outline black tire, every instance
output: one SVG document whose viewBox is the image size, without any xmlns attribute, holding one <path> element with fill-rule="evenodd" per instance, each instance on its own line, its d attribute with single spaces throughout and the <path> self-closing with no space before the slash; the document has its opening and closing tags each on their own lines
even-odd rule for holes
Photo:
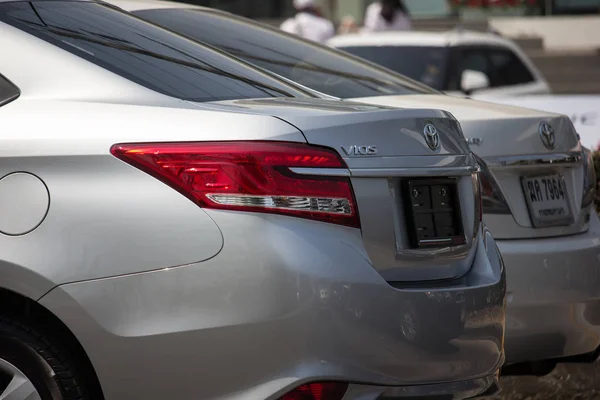
<svg viewBox="0 0 600 400">
<path fill-rule="evenodd" d="M 38 330 L 14 319 L 10 319 L 0 316 L 0 358 L 7 361 L 21 371 L 34 385 L 42 400 L 91 400 L 87 393 L 81 368 L 74 357 L 69 353 L 68 348 L 50 335 L 44 335 Z M 1 394 L 5 387 L 0 387 Z"/>
</svg>

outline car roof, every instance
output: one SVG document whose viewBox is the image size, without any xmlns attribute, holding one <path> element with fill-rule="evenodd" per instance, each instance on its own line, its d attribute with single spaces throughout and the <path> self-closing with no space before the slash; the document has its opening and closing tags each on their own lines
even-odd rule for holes
<svg viewBox="0 0 600 400">
<path fill-rule="evenodd" d="M 495 45 L 507 47 L 512 47 L 511 41 L 496 34 L 457 29 L 452 31 L 438 32 L 412 31 L 401 31 L 389 32 L 349 34 L 337 36 L 329 40 L 328 44 L 336 47 L 359 46 L 416 46 L 449 47 L 467 44 L 478 44 Z"/>
</svg>

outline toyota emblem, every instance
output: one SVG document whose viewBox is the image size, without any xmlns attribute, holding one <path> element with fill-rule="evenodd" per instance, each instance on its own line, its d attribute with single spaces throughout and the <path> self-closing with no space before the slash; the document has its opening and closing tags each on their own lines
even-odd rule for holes
<svg viewBox="0 0 600 400">
<path fill-rule="evenodd" d="M 430 149 L 435 151 L 440 148 L 440 138 L 438 132 L 436 128 L 433 124 L 429 123 L 425 125 L 423 132 L 425 140 Z"/>
<path fill-rule="evenodd" d="M 545 147 L 550 150 L 554 149 L 556 145 L 555 133 L 553 127 L 549 123 L 545 122 L 541 122 L 538 129 L 542 141 Z"/>
</svg>

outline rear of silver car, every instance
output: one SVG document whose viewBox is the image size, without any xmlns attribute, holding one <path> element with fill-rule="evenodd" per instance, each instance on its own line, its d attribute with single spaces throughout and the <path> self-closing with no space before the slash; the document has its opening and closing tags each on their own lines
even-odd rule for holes
<svg viewBox="0 0 600 400">
<path fill-rule="evenodd" d="M 508 358 L 510 362 L 529 361 L 573 355 L 592 351 L 598 344 L 596 308 L 599 287 L 596 277 L 598 266 L 597 216 L 589 211 L 590 187 L 592 168 L 584 163 L 586 157 L 578 145 L 572 125 L 564 118 L 541 112 L 440 95 L 409 80 L 320 45 L 278 32 L 273 29 L 233 15 L 192 6 L 174 6 L 173 3 L 111 0 L 116 5 L 194 39 L 204 41 L 262 67 L 326 94 L 356 101 L 408 108 L 438 108 L 450 111 L 460 121 L 474 152 L 491 164 L 485 173 L 484 217 L 501 243 L 509 270 L 509 305 Z M 410 277 L 409 269 L 390 267 L 400 265 L 406 253 L 398 248 L 379 246 L 380 236 L 386 238 L 394 228 L 391 219 L 385 219 L 381 230 L 372 217 L 362 223 L 367 245 L 375 265 L 383 265 L 382 275 L 390 279 Z M 576 319 L 570 317 L 571 308 L 589 310 Z M 433 274 L 449 274 L 445 269 L 436 269 Z M 366 179 L 356 184 L 368 186 L 372 182 Z M 540 202 L 542 189 L 548 197 Z"/>
<path fill-rule="evenodd" d="M 600 287 L 599 283 L 600 257 L 600 222 L 593 206 L 596 180 L 591 153 L 580 146 L 572 124 L 567 117 L 549 114 L 544 118 L 520 119 L 522 127 L 515 126 L 515 132 L 520 132 L 520 148 L 509 156 L 493 154 L 494 143 L 478 146 L 477 150 L 484 158 L 489 168 L 483 175 L 485 220 L 497 239 L 508 269 L 509 283 L 506 350 L 508 364 L 549 360 L 539 372 L 549 370 L 556 361 L 593 360 L 600 344 Z"/>
<path fill-rule="evenodd" d="M 278 99 L 204 104 L 201 108 L 275 115 L 300 129 L 306 143 L 277 142 L 149 143 L 126 142 L 113 147 L 113 154 L 127 163 L 115 164 L 110 179 L 118 183 L 121 174 L 139 175 L 149 203 L 157 196 L 166 208 L 176 207 L 157 194 L 174 188 L 201 206 L 195 212 L 206 213 L 224 238 L 221 250 L 204 261 L 149 272 L 61 285 L 42 298 L 41 303 L 71 327 L 85 348 L 99 378 L 106 398 L 166 398 L 177 392 L 178 398 L 291 399 L 304 391 L 323 390 L 329 393 L 324 399 L 369 399 L 440 395 L 468 398 L 497 388 L 497 372 L 503 362 L 505 280 L 502 261 L 494 241 L 481 220 L 477 164 L 467 150 L 457 121 L 445 112 L 430 110 L 395 110 L 323 101 Z M 305 149 L 307 156 L 287 158 L 272 171 L 297 182 L 297 194 L 254 193 L 251 201 L 215 182 L 206 196 L 215 204 L 201 204 L 197 197 L 151 168 L 152 164 L 185 168 L 187 174 L 203 174 L 209 166 L 199 163 L 203 155 L 193 151 L 191 164 L 181 164 L 180 156 L 191 146 L 211 149 L 211 158 L 216 160 L 218 149 L 210 146 L 278 146 Z M 350 186 L 351 196 L 326 195 L 332 182 Z M 306 185 L 320 186 L 318 198 L 306 198 Z M 340 160 L 336 167 L 322 160 L 325 156 Z M 52 184 L 52 170 L 42 174 Z M 171 245 L 165 243 L 164 252 L 170 252 Z M 136 173 L 128 163 L 142 170 Z"/>
<path fill-rule="evenodd" d="M 494 233 L 508 269 L 507 360 L 509 364 L 547 360 L 547 364 L 530 372 L 541 373 L 550 369 L 556 361 L 591 360 L 600 345 L 600 288 L 598 284 L 600 264 L 600 224 L 593 206 L 596 179 L 590 152 L 580 146 L 572 124 L 566 116 L 548 115 L 514 118 L 509 126 L 514 132 L 507 132 L 504 137 L 489 135 L 473 148 L 485 161 L 487 165 L 482 174 L 484 219 Z M 520 143 L 507 157 L 499 152 L 505 139 Z M 485 129 L 481 123 L 478 129 Z"/>
<path fill-rule="evenodd" d="M 10 3 L 0 14 L 0 42 L 7 57 L 0 59 L 0 69 L 20 90 L 20 96 L 0 108 L 0 121 L 19 130 L 2 136 L 0 176 L 16 179 L 4 193 L 15 216 L 42 205 L 37 223 L 17 231 L 7 231 L 6 220 L 0 220 L 0 266 L 2 273 L 0 297 L 20 300 L 0 303 L 0 338 L 5 334 L 6 320 L 15 321 L 51 344 L 38 358 L 58 350 L 61 362 L 77 355 L 71 378 L 88 395 L 97 377 L 99 392 L 83 398 L 128 399 L 299 399 L 347 400 L 433 396 L 471 397 L 496 390 L 497 372 L 503 361 L 505 274 L 496 244 L 482 221 L 477 167 L 455 118 L 440 110 L 404 110 L 312 99 L 270 98 L 269 93 L 287 93 L 284 83 L 256 84 L 262 74 L 244 75 L 244 66 L 236 63 L 234 73 L 216 68 L 224 56 L 210 53 L 198 69 L 195 43 L 184 40 L 94 2 Z M 94 58 L 123 48 L 115 29 L 143 29 L 128 36 L 127 50 L 113 59 L 138 62 L 144 46 L 158 46 L 143 61 L 146 67 L 158 59 L 160 70 L 173 67 L 162 54 L 167 46 L 175 64 L 238 80 L 227 84 L 240 92 L 246 83 L 265 95 L 264 99 L 196 102 L 165 95 L 123 77 L 124 72 L 94 65 Z M 43 194 L 32 201 L 18 201 L 31 178 Z M 46 379 L 57 383 L 62 374 L 49 361 Z M 120 19 L 108 40 L 101 28 Z M 45 64 L 18 62 L 33 56 L 45 59 Z M 44 34 L 69 38 L 44 42 Z M 32 24 L 39 19 L 52 24 Z"/>
</svg>

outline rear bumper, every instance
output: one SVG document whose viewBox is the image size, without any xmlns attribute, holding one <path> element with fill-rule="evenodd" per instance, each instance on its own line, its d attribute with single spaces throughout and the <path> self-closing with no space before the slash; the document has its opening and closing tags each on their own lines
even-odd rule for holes
<svg viewBox="0 0 600 400">
<path fill-rule="evenodd" d="M 312 381 L 339 380 L 353 383 L 349 396 L 362 390 L 364 395 L 348 399 L 375 400 L 384 394 L 390 398 L 412 396 L 429 396 L 450 391 L 460 398 L 467 398 L 484 391 L 495 382 L 495 375 L 503 361 L 505 278 L 502 260 L 492 237 L 486 231 L 480 238 L 472 269 L 465 277 L 451 287 L 398 289 L 390 286 L 369 263 L 359 230 L 279 216 L 210 211 L 210 215 L 224 232 L 225 245 L 219 255 L 205 262 L 152 272 L 64 285 L 53 290 L 40 301 L 70 328 L 83 345 L 97 373 L 106 399 L 135 398 L 148 400 L 174 398 L 182 400 L 219 398 L 238 399 L 275 399 L 296 386 Z"/>
<path fill-rule="evenodd" d="M 600 223 L 595 213 L 591 219 L 589 231 L 585 234 L 563 237 L 531 240 L 497 241 L 506 265 L 508 284 L 508 299 L 505 349 L 508 364 L 522 362 L 561 358 L 593 352 L 600 344 Z"/>
</svg>

